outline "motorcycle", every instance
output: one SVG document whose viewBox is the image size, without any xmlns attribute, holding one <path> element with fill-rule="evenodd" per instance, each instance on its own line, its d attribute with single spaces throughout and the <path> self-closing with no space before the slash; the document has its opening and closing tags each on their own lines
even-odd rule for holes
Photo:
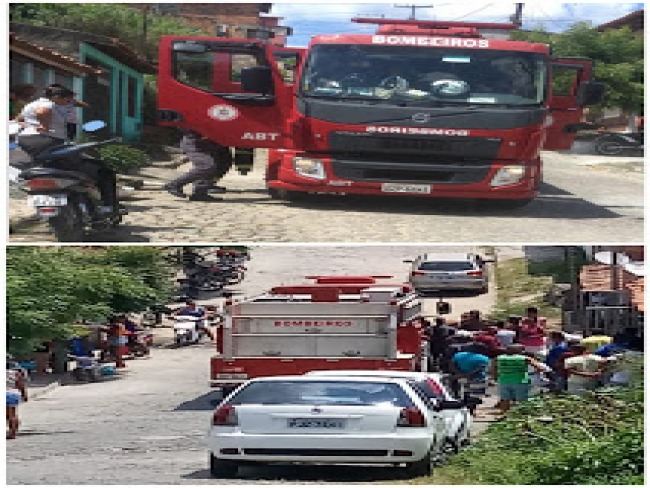
<svg viewBox="0 0 650 488">
<path fill-rule="evenodd" d="M 69 359 L 76 361 L 76 366 L 72 372 L 73 378 L 77 381 L 84 382 L 88 381 L 93 382 L 99 381 L 104 374 L 103 369 L 103 365 L 93 358 L 80 356 L 68 355 Z"/>
<path fill-rule="evenodd" d="M 19 174 L 22 189 L 28 193 L 27 204 L 35 209 L 38 216 L 48 221 L 57 240 L 63 242 L 82 242 L 88 232 L 112 228 L 118 225 L 126 211 L 119 205 L 114 174 L 108 170 L 101 178 L 94 179 L 86 174 L 76 170 L 61 169 L 72 161 L 86 161 L 101 166 L 101 161 L 86 154 L 88 150 L 104 145 L 119 142 L 120 138 L 77 144 L 67 143 L 44 151 L 33 158 L 34 165 Z M 112 180 L 113 205 L 109 207 L 104 206 L 97 179 Z M 93 132 L 104 127 L 105 123 L 101 121 L 93 121 L 83 125 L 85 132 Z"/>
<path fill-rule="evenodd" d="M 205 334 L 205 333 L 202 329 L 205 325 L 206 320 L 204 318 L 187 315 L 174 316 L 174 323 L 173 327 L 174 333 L 174 344 L 177 346 L 182 346 L 192 344 L 198 344 Z"/>
<path fill-rule="evenodd" d="M 143 331 L 140 331 L 129 334 L 127 345 L 128 354 L 136 358 L 150 356 L 150 349 L 153 345 L 153 335 L 151 332 Z"/>
<path fill-rule="evenodd" d="M 644 132 L 638 132 L 620 133 L 616 132 L 604 132 L 595 139 L 595 150 L 598 154 L 606 156 L 612 156 L 621 154 L 625 151 L 638 151 L 643 152 L 644 148 Z"/>
</svg>

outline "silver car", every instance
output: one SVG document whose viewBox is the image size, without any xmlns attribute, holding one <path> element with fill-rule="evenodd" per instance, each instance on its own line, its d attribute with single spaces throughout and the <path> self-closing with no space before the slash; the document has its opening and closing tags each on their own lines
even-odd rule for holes
<svg viewBox="0 0 650 488">
<path fill-rule="evenodd" d="M 413 261 L 405 261 L 413 264 L 409 276 L 409 281 L 416 291 L 451 290 L 468 290 L 483 293 L 488 292 L 488 276 L 482 257 L 469 253 L 428 253 L 418 257 Z"/>
</svg>

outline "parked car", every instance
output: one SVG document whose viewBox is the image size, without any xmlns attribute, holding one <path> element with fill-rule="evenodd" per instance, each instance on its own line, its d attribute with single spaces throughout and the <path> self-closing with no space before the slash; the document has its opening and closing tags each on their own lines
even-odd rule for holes
<svg viewBox="0 0 650 488">
<path fill-rule="evenodd" d="M 488 289 L 488 277 L 484 262 L 480 256 L 470 253 L 429 253 L 418 256 L 415 260 L 407 260 L 403 261 L 412 264 L 408 280 L 415 290 L 421 292 L 440 290 L 465 290 L 486 293 Z"/>
<path fill-rule="evenodd" d="M 312 463 L 341 464 L 346 463 L 404 465 L 408 476 L 422 476 L 430 474 L 433 466 L 440 458 L 444 442 L 445 424 L 431 402 L 414 390 L 405 379 L 356 377 L 276 376 L 252 379 L 225 398 L 214 411 L 208 442 L 210 454 L 210 469 L 213 476 L 223 478 L 235 477 L 241 463 Z M 460 405 L 448 405 L 456 409 Z"/>
<path fill-rule="evenodd" d="M 382 370 L 345 370 L 341 371 L 329 370 L 325 371 L 313 371 L 305 374 L 308 376 L 329 377 L 333 376 L 387 378 L 404 379 L 411 382 L 431 400 L 435 405 L 445 401 L 453 401 L 457 400 L 450 392 L 442 380 L 442 375 L 438 373 Z M 445 442 L 447 447 L 451 448 L 454 452 L 458 452 L 460 447 L 470 443 L 470 431 L 472 423 L 472 417 L 466 405 L 461 408 L 453 409 L 444 409 L 440 411 L 445 423 Z M 480 401 L 480 399 L 470 398 L 470 401 Z"/>
</svg>

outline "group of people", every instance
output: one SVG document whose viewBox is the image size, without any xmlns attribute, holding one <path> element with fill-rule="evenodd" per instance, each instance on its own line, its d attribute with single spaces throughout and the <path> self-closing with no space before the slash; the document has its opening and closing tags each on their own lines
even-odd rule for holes
<svg viewBox="0 0 650 488">
<path fill-rule="evenodd" d="M 88 103 L 75 99 L 75 92 L 59 84 L 52 84 L 43 90 L 42 96 L 35 98 L 38 91 L 34 85 L 22 84 L 10 88 L 10 119 L 20 124 L 22 128 L 17 138 L 19 147 L 32 158 L 49 149 L 75 139 L 77 134 L 77 108 L 91 108 Z M 229 148 L 222 146 L 195 132 L 184 129 L 180 148 L 193 164 L 192 169 L 162 187 L 174 196 L 182 198 L 188 197 L 183 191 L 183 186 L 193 183 L 194 189 L 188 200 L 195 201 L 216 201 L 221 199 L 210 194 L 224 192 L 225 188 L 214 184 L 229 171 L 233 164 L 233 158 Z M 107 207 L 105 211 L 112 211 L 111 190 L 102 186 L 100 180 L 113 180 L 113 178 L 102 174 L 87 161 L 77 168 L 61 168 L 86 172 L 98 182 Z"/>
<path fill-rule="evenodd" d="M 596 333 L 584 338 L 557 331 L 546 332 L 546 319 L 539 316 L 537 308 L 531 307 L 526 310 L 526 317 L 511 316 L 506 322 L 493 322 L 482 320 L 478 311 L 472 311 L 457 324 L 447 324 L 443 318 L 438 317 L 433 324 L 425 323 L 430 348 L 431 368 L 446 374 L 453 393 L 458 397 L 485 396 L 488 386 L 497 385 L 499 400 L 496 407 L 501 414 L 507 412 L 513 403 L 527 400 L 531 392 L 533 375 L 539 374 L 551 391 L 580 395 L 606 383 L 611 376 L 616 355 L 628 349 L 629 341 L 624 334 L 611 337 Z"/>
</svg>

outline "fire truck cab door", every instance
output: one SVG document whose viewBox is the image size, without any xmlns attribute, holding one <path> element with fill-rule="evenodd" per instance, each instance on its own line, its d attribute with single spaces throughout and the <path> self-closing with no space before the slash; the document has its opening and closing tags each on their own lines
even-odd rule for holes
<svg viewBox="0 0 650 488">
<path fill-rule="evenodd" d="M 592 80 L 592 64 L 591 60 L 565 58 L 567 59 L 554 59 L 551 63 L 551 85 L 549 104 L 549 115 L 552 121 L 547 130 L 547 134 L 544 146 L 544 150 L 561 150 L 570 149 L 574 141 L 576 134 L 575 126 L 582 121 L 583 113 L 583 108 L 578 106 L 577 99 L 578 88 L 581 83 Z"/>
<path fill-rule="evenodd" d="M 158 119 L 160 124 L 193 130 L 224 146 L 243 148 L 291 148 L 293 145 L 288 123 L 292 102 L 293 84 L 286 84 L 274 58 L 273 47 L 260 40 L 248 39 L 162 36 L 160 46 L 158 89 Z M 257 67 L 271 74 L 272 85 L 266 93 L 244 91 L 241 81 L 242 71 Z"/>
</svg>

